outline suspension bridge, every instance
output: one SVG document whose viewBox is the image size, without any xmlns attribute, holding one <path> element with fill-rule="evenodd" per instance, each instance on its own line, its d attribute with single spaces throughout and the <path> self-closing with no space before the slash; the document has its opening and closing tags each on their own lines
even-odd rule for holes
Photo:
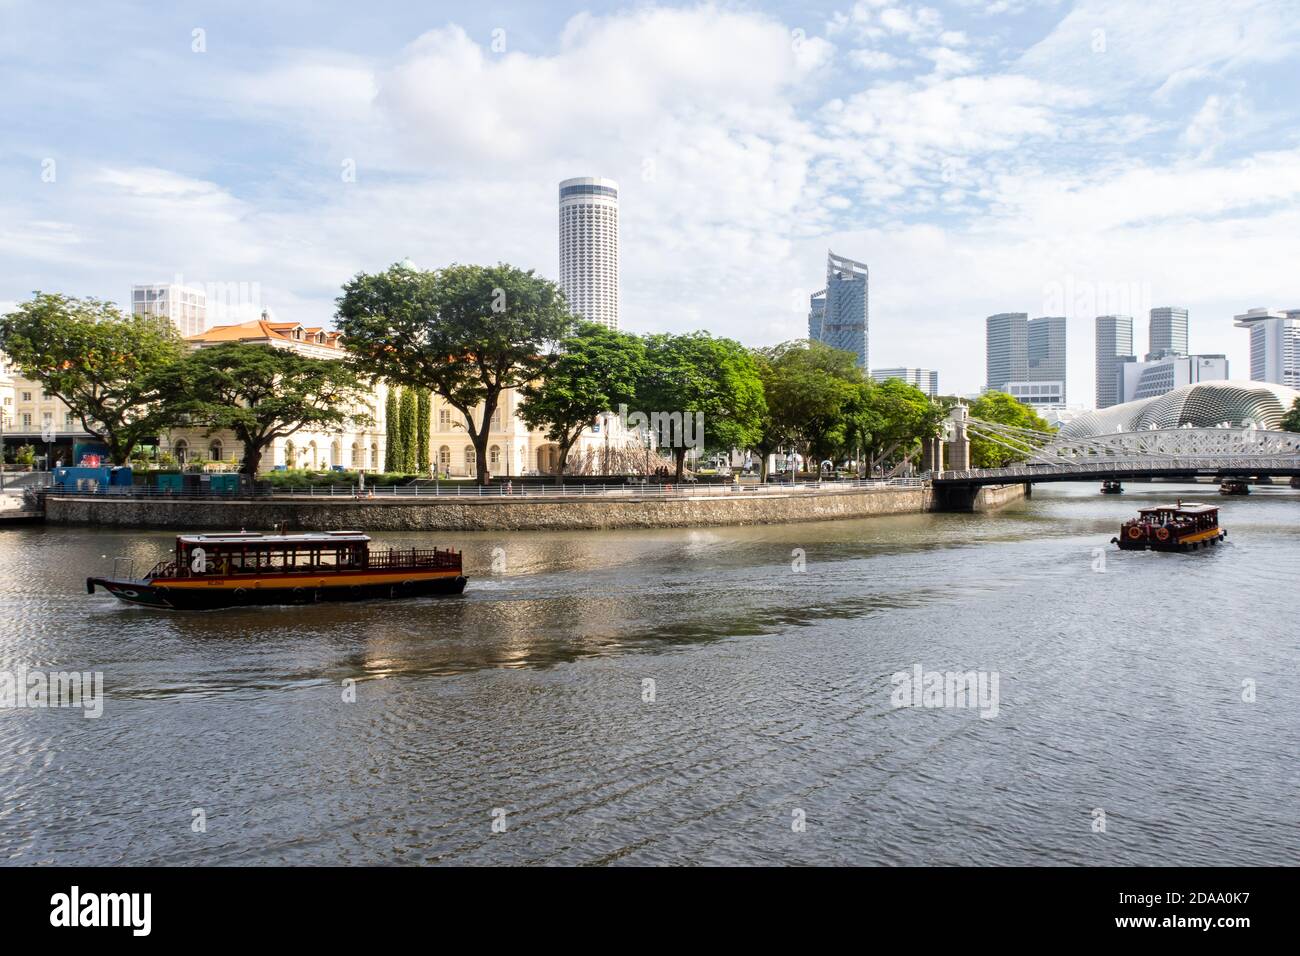
<svg viewBox="0 0 1300 956">
<path fill-rule="evenodd" d="M 1063 438 L 1056 434 L 972 419 L 963 406 L 956 407 L 947 427 L 951 439 L 946 443 L 957 469 L 933 471 L 932 482 L 941 506 L 962 509 L 982 487 L 1005 484 L 1094 480 L 1191 479 L 1199 477 L 1251 479 L 1300 476 L 1300 433 L 1227 425 L 1210 428 L 1183 427 L 1112 433 L 1081 438 Z M 1003 447 L 1020 460 L 1001 468 L 969 468 L 969 438 L 976 438 Z"/>
</svg>

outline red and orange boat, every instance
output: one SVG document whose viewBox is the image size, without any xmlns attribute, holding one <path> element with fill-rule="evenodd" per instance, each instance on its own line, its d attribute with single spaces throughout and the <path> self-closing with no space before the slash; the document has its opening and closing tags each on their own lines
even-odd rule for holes
<svg viewBox="0 0 1300 956">
<path fill-rule="evenodd" d="M 1226 537 L 1226 531 L 1218 525 L 1218 507 L 1194 503 L 1183 504 L 1180 500 L 1176 505 L 1165 505 L 1141 510 L 1138 517 L 1124 522 L 1117 537 L 1111 540 L 1124 550 L 1150 550 L 1170 552 L 1185 552 L 1215 545 Z"/>
<path fill-rule="evenodd" d="M 87 592 L 93 594 L 97 585 L 125 602 L 150 607 L 183 610 L 204 610 L 256 605 L 275 605 L 462 594 L 467 580 L 462 573 L 462 557 L 459 551 L 436 549 L 391 549 L 371 551 L 369 536 L 352 530 L 294 535 L 242 532 L 178 536 L 172 557 L 161 561 L 142 578 L 87 578 Z"/>
</svg>

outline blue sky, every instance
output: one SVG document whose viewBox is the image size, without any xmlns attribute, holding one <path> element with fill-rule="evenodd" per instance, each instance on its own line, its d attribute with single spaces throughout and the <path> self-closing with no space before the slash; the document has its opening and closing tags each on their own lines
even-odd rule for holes
<svg viewBox="0 0 1300 956">
<path fill-rule="evenodd" d="M 281 318 L 328 324 L 341 282 L 408 256 L 421 266 L 502 260 L 556 275 L 556 182 L 570 175 L 607 175 L 622 183 L 623 327 L 636 331 L 707 329 L 758 345 L 806 335 L 806 296 L 819 286 L 827 247 L 872 267 L 872 364 L 938 367 L 944 391 L 971 392 L 983 383 L 983 316 L 1001 311 L 1070 315 L 1070 399 L 1092 401 L 1092 317 L 1101 312 L 1135 312 L 1140 342 L 1151 305 L 1189 306 L 1193 350 L 1228 353 L 1236 378 L 1247 375 L 1245 336 L 1230 319 L 1248 307 L 1300 308 L 1300 67 L 1300 1 L 1131 2 L 1024 0 L 767 4 L 463 3 L 59 3 L 0 0 L 0 306 L 40 288 L 125 301 L 131 283 L 173 279 L 244 290 L 242 307 L 266 306 Z"/>
</svg>

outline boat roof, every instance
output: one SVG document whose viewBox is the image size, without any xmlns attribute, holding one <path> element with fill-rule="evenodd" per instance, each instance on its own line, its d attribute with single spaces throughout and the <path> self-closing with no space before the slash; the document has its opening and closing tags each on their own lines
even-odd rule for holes
<svg viewBox="0 0 1300 956">
<path fill-rule="evenodd" d="M 308 546 L 314 544 L 365 543 L 371 540 L 369 536 L 359 531 L 344 531 L 312 532 L 292 535 L 286 534 L 268 534 L 241 531 L 211 534 L 185 535 L 177 536 L 178 544 L 206 545 L 227 544 L 255 544 Z"/>
<path fill-rule="evenodd" d="M 1172 511 L 1181 513 L 1196 514 L 1216 511 L 1219 510 L 1217 506 L 1198 503 L 1182 503 L 1176 504 L 1162 505 L 1150 508 L 1141 509 L 1141 513 L 1150 513 L 1160 511 Z"/>
</svg>

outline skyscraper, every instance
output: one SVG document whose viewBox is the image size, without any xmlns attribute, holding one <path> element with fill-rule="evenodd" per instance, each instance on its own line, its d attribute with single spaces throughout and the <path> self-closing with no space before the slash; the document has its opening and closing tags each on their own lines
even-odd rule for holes
<svg viewBox="0 0 1300 956">
<path fill-rule="evenodd" d="M 1026 313 L 1001 313 L 986 318 L 986 385 L 988 389 L 1023 395 L 1039 396 L 1042 404 L 1064 405 L 1066 400 L 1066 317 L 1045 317 L 1029 319 Z"/>
<path fill-rule="evenodd" d="M 882 382 L 891 379 L 898 379 L 906 382 L 918 388 L 928 396 L 933 398 L 938 396 L 938 371 L 920 368 L 900 367 L 902 368 L 873 369 L 870 373 L 872 379 L 878 382 Z"/>
<path fill-rule="evenodd" d="M 1251 379 L 1300 388 L 1300 309 L 1278 312 L 1262 308 L 1255 308 L 1234 317 L 1236 327 L 1248 329 L 1250 334 Z"/>
<path fill-rule="evenodd" d="M 1064 316 L 1034 318 L 1027 322 L 1027 381 L 1033 383 L 1060 383 L 1060 404 L 1065 404 L 1067 397 L 1066 337 L 1067 321 Z"/>
<path fill-rule="evenodd" d="M 1188 334 L 1189 314 L 1187 308 L 1173 307 L 1159 307 L 1150 309 L 1149 340 L 1149 350 L 1146 356 L 1146 361 L 1173 356 L 1185 356 L 1189 354 L 1189 339 Z"/>
<path fill-rule="evenodd" d="M 1028 313 L 999 313 L 986 318 L 986 385 L 989 390 L 1004 390 L 1007 383 L 1014 381 L 1025 381 L 1028 377 L 1028 352 L 1027 347 Z"/>
<path fill-rule="evenodd" d="M 869 368 L 868 357 L 869 276 L 866 264 L 838 256 L 828 250 L 826 288 L 810 297 L 809 338 L 833 347 L 854 353 L 857 357 L 857 365 L 865 371 Z"/>
<path fill-rule="evenodd" d="M 1133 321 L 1130 315 L 1108 315 L 1095 317 L 1095 364 L 1096 375 L 1095 392 L 1097 409 L 1104 409 L 1120 403 L 1120 374 L 1121 358 L 1133 357 Z"/>
<path fill-rule="evenodd" d="M 131 310 L 134 315 L 152 315 L 168 318 L 184 338 L 199 334 L 207 330 L 207 304 L 205 290 L 175 283 L 167 284 L 132 285 Z"/>
<path fill-rule="evenodd" d="M 618 184 L 613 180 L 596 177 L 580 177 L 563 180 L 559 188 L 559 243 L 560 287 L 566 295 L 571 311 L 585 319 L 615 329 L 619 328 L 620 296 L 619 279 Z"/>
</svg>

